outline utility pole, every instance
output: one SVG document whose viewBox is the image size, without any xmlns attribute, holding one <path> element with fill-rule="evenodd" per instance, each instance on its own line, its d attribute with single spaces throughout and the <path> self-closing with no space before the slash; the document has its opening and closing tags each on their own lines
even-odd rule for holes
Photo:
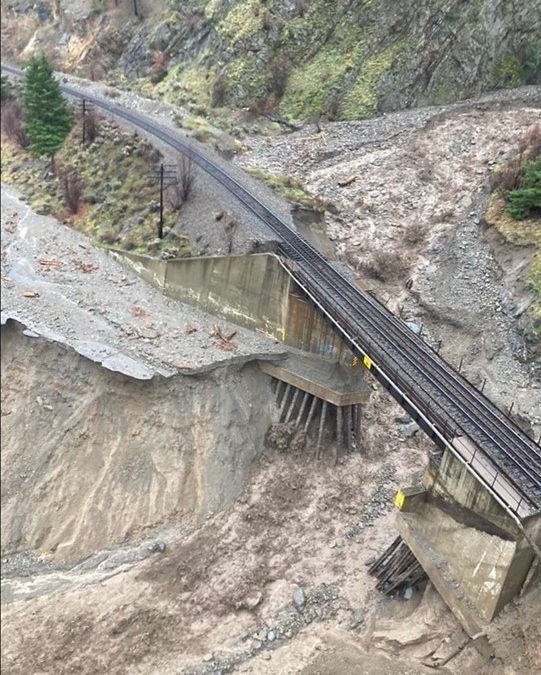
<svg viewBox="0 0 541 675">
<path fill-rule="evenodd" d="M 164 191 L 177 181 L 177 176 L 173 166 L 161 163 L 159 168 L 158 175 L 160 190 L 160 199 L 158 231 L 158 238 L 163 240 L 164 208 Z"/>
<path fill-rule="evenodd" d="M 87 130 L 86 125 L 87 113 L 92 110 L 92 104 L 83 99 L 80 105 L 82 120 L 82 145 L 84 146 L 86 142 L 86 132 Z"/>
<path fill-rule="evenodd" d="M 137 2 L 137 0 L 133 0 L 134 13 L 136 17 L 139 17 Z"/>
<path fill-rule="evenodd" d="M 163 162 L 160 166 L 160 218 L 158 232 L 158 237 L 163 240 L 163 234 L 164 198 L 164 167 Z"/>
<path fill-rule="evenodd" d="M 86 101 L 83 97 L 82 106 L 82 143 L 83 147 L 84 147 L 86 140 Z"/>
</svg>

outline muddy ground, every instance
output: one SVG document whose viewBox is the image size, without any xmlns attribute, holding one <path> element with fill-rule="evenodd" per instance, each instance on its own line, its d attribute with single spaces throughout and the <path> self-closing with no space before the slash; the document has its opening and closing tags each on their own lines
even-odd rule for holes
<svg viewBox="0 0 541 675">
<path fill-rule="evenodd" d="M 448 656 L 465 640 L 459 625 L 430 585 L 415 592 L 412 598 L 385 599 L 376 592 L 366 565 L 394 538 L 392 501 L 396 488 L 417 482 L 431 447 L 418 433 L 406 439 L 401 431 L 401 411 L 375 388 L 364 413 L 364 435 L 360 454 L 348 455 L 334 468 L 330 446 L 318 463 L 307 454 L 280 454 L 267 449 L 249 485 L 231 508 L 209 518 L 203 527 L 179 531 L 173 526 L 152 533 L 145 544 L 153 553 L 138 563 L 127 543 L 121 565 L 112 550 L 74 572 L 45 571 L 23 578 L 15 571 L 4 583 L 10 593 L 2 611 L 4 670 L 9 673 L 241 673 L 372 674 L 429 672 L 423 664 Z M 490 165 L 510 153 L 520 135 L 540 114 L 531 102 L 509 110 L 465 110 L 431 123 L 407 125 L 412 113 L 404 113 L 402 131 L 382 117 L 377 137 L 362 137 L 362 123 L 327 125 L 323 137 L 314 137 L 313 129 L 276 139 L 253 140 L 254 150 L 242 163 L 302 175 L 314 191 L 335 203 L 338 212 L 327 216 L 328 232 L 338 251 L 393 309 L 403 305 L 405 318 L 424 325 L 428 340 L 443 340 L 442 354 L 456 364 L 462 356 L 470 379 L 487 378 L 487 392 L 496 402 L 507 405 L 514 399 L 518 415 L 539 433 L 541 422 L 541 394 L 530 364 L 522 355 L 516 315 L 504 308 L 520 301 L 514 282 L 483 238 L 482 222 Z M 535 589 L 507 608 L 492 625 L 488 636 L 496 657 L 488 662 L 470 644 L 439 672 L 490 675 L 531 675 L 540 665 L 539 591 Z M 375 278 L 370 269 L 377 250 L 396 249 L 405 260 L 384 278 Z M 336 178 L 358 176 L 348 187 L 338 188 Z M 422 231 L 407 241 L 404 234 L 418 222 Z"/>
</svg>

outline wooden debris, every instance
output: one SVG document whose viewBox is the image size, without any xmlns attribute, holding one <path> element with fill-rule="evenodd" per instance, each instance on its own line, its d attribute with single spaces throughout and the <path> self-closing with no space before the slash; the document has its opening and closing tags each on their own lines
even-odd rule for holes
<svg viewBox="0 0 541 675">
<path fill-rule="evenodd" d="M 131 315 L 136 317 L 140 317 L 148 315 L 148 312 L 143 308 L 139 306 L 135 305 L 131 307 L 128 310 Z"/>
<path fill-rule="evenodd" d="M 176 367 L 179 370 L 190 370 L 192 369 L 190 365 L 184 362 L 185 363 L 176 364 L 175 368 Z"/>
<path fill-rule="evenodd" d="M 48 267 L 61 267 L 65 264 L 63 262 L 57 259 L 51 258 L 41 258 L 38 262 L 41 266 Z"/>
<path fill-rule="evenodd" d="M 209 336 L 216 338 L 214 345 L 219 348 L 225 351 L 234 351 L 237 347 L 231 341 L 233 337 L 237 334 L 236 330 L 227 336 L 223 334 L 218 324 L 215 324 Z"/>
<path fill-rule="evenodd" d="M 86 263 L 80 260 L 74 260 L 73 263 L 73 267 L 80 271 L 84 273 L 89 273 L 93 272 L 98 269 L 98 265 L 93 263 Z"/>
<path fill-rule="evenodd" d="M 38 292 L 34 291 L 26 291 L 22 293 L 22 296 L 28 298 L 35 298 L 40 297 L 40 294 Z"/>
<path fill-rule="evenodd" d="M 185 335 L 190 335 L 196 332 L 197 332 L 198 328 L 196 326 L 188 324 L 185 329 Z"/>
<path fill-rule="evenodd" d="M 404 541 L 398 536 L 384 552 L 371 566 L 368 571 L 370 575 L 377 576 L 378 582 L 376 588 L 385 594 L 388 595 L 403 588 L 412 587 L 427 577 L 426 573 Z"/>
<path fill-rule="evenodd" d="M 346 178 L 342 179 L 338 181 L 338 186 L 343 187 L 347 186 L 351 184 L 355 181 L 357 177 L 356 175 L 353 175 Z"/>
</svg>

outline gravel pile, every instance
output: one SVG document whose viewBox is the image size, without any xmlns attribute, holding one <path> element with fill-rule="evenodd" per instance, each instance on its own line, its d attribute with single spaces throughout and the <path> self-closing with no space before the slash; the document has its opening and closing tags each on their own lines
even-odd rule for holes
<svg viewBox="0 0 541 675">
<path fill-rule="evenodd" d="M 187 375 L 232 362 L 241 362 L 262 356 L 268 358 L 283 352 L 282 348 L 271 340 L 218 319 L 167 297 L 113 260 L 103 251 L 95 249 L 83 235 L 59 224 L 53 218 L 34 215 L 12 189 L 2 188 L 2 322 L 12 319 L 24 324 L 28 336 L 40 336 L 68 345 L 84 356 L 100 363 L 106 368 L 140 379 L 149 379 L 155 375 L 170 376 L 179 373 Z M 217 323 L 225 335 L 236 331 L 230 351 L 224 351 L 222 343 L 210 334 Z"/>
</svg>

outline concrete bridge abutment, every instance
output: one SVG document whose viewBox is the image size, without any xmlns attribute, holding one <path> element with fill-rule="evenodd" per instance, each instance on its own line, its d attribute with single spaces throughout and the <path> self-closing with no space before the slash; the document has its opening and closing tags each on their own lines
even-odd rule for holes
<svg viewBox="0 0 541 675">
<path fill-rule="evenodd" d="M 276 396 L 281 423 L 293 422 L 306 433 L 312 427 L 318 426 L 314 456 L 319 458 L 324 432 L 332 425 L 337 447 L 350 451 L 360 448 L 362 405 L 369 397 L 370 389 L 364 376 L 364 367 L 332 327 L 312 304 L 295 281 L 286 264 L 273 253 L 230 256 L 216 256 L 168 260 L 159 260 L 146 256 L 113 250 L 110 254 L 138 272 L 145 279 L 172 297 L 229 321 L 263 334 L 289 347 L 287 360 L 279 364 L 260 363 L 261 370 L 278 382 Z"/>
<path fill-rule="evenodd" d="M 399 510 L 396 525 L 402 538 L 425 570 L 428 576 L 470 637 L 478 636 L 508 603 L 523 591 L 533 572 L 536 558 L 532 543 L 541 545 L 541 514 L 528 512 L 524 507 L 518 524 L 481 483 L 464 470 L 463 466 L 450 452 L 445 452 L 439 461 L 431 460 L 424 474 L 422 485 L 402 490 L 397 494 L 396 503 Z"/>
</svg>

